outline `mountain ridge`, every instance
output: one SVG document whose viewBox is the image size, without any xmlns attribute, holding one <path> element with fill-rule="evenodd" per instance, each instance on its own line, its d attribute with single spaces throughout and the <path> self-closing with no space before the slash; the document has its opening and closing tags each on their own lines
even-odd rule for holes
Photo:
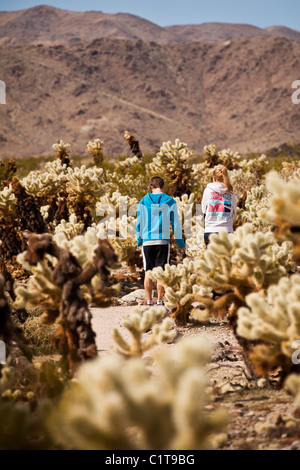
<svg viewBox="0 0 300 470">
<path fill-rule="evenodd" d="M 0 137 L 2 157 L 39 155 L 51 153 L 53 143 L 61 139 L 72 144 L 72 153 L 83 155 L 88 141 L 98 137 L 105 141 L 104 152 L 109 155 L 129 154 L 129 149 L 123 137 L 125 129 L 132 133 L 139 139 L 142 151 L 157 152 L 162 142 L 179 138 L 197 153 L 201 153 L 204 145 L 215 142 L 219 148 L 231 147 L 233 151 L 249 152 L 263 150 L 279 146 L 285 142 L 299 142 L 300 106 L 292 105 L 292 82 L 299 77 L 300 63 L 300 43 L 282 38 L 266 37 L 250 38 L 238 38 L 223 42 L 205 43 L 201 42 L 161 44 L 130 39 L 101 38 L 90 41 L 60 45 L 44 45 L 0 46 L 0 70 L 7 89 L 6 105 L 0 105 Z"/>
<path fill-rule="evenodd" d="M 14 11 L 0 11 L 0 44 L 15 45 L 32 44 L 69 44 L 106 37 L 125 39 L 139 39 L 144 41 L 165 44 L 176 42 L 192 42 L 196 41 L 213 42 L 223 41 L 240 37 L 284 37 L 290 40 L 300 42 L 300 32 L 284 26 L 272 26 L 265 28 L 261 28 L 247 24 L 221 23 L 212 22 L 193 25 L 176 25 L 163 27 L 136 15 L 125 13 L 110 14 L 97 11 L 76 12 L 69 10 L 64 10 L 44 5 L 41 5 L 27 9 Z"/>
</svg>

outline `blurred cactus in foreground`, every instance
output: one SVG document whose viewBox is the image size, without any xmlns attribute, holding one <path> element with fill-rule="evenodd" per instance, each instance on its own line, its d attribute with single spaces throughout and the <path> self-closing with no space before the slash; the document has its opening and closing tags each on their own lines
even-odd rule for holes
<svg viewBox="0 0 300 470">
<path fill-rule="evenodd" d="M 76 449 L 125 450 L 150 449 L 207 449 L 212 447 L 214 434 L 222 429 L 226 421 L 224 412 L 217 410 L 211 413 L 204 409 L 210 398 L 207 381 L 203 368 L 210 357 L 207 341 L 198 337 L 179 342 L 172 350 L 157 351 L 151 373 L 143 360 L 139 358 L 125 359 L 116 354 L 110 354 L 87 363 L 79 369 L 76 381 L 64 394 L 57 407 L 49 413 L 49 425 L 53 437 L 65 447 L 71 447 Z"/>
</svg>

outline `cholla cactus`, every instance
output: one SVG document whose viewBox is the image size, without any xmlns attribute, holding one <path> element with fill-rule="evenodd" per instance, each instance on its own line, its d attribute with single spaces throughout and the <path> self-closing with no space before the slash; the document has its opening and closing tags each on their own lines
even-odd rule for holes
<svg viewBox="0 0 300 470">
<path fill-rule="evenodd" d="M 84 222 L 84 228 L 87 229 L 92 223 L 92 217 L 91 212 L 95 212 L 96 198 L 104 193 L 103 169 L 94 167 L 87 169 L 85 165 L 82 165 L 81 168 L 68 168 L 68 181 L 66 187 L 68 194 L 68 201 L 71 211 L 74 212 L 78 219 Z"/>
<path fill-rule="evenodd" d="M 203 298 L 209 310 L 216 312 L 220 315 L 225 315 L 230 304 L 229 319 L 234 329 L 236 324 L 236 314 L 239 307 L 245 304 L 245 297 L 252 292 L 258 291 L 278 282 L 281 277 L 285 276 L 292 265 L 291 260 L 291 244 L 287 242 L 282 244 L 280 250 L 276 243 L 273 234 L 269 232 L 265 233 L 255 232 L 250 224 L 246 224 L 237 229 L 235 233 L 230 233 L 222 231 L 218 234 L 211 235 L 209 244 L 203 258 L 199 260 L 197 282 L 204 287 L 212 288 L 215 292 L 220 293 L 221 298 L 214 302 Z M 229 292 L 223 296 L 224 291 Z"/>
<path fill-rule="evenodd" d="M 230 149 L 224 149 L 218 152 L 218 156 L 219 164 L 221 164 L 225 166 L 230 170 L 234 169 L 235 168 L 237 169 L 239 167 L 241 156 L 239 152 L 234 152 Z"/>
<path fill-rule="evenodd" d="M 13 192 L 11 184 L 7 187 L 3 187 L 5 188 L 0 192 L 0 217 L 9 218 L 13 215 L 13 213 L 16 208 L 17 199 Z"/>
<path fill-rule="evenodd" d="M 116 354 L 109 354 L 86 364 L 80 368 L 76 382 L 65 393 L 55 409 L 50 412 L 48 421 L 50 430 L 58 443 L 78 449 L 126 450 L 149 449 L 204 449 L 212 447 L 212 435 L 223 427 L 226 421 L 224 412 L 217 410 L 210 414 L 204 408 L 210 397 L 203 366 L 209 358 L 208 344 L 198 337 L 181 342 L 169 351 L 157 352 L 152 375 L 144 361 L 138 357 L 127 360 Z"/>
<path fill-rule="evenodd" d="M 10 158 L 7 164 L 5 165 L 0 159 L 0 188 L 1 190 L 11 182 L 13 177 L 16 173 L 17 172 L 16 163 L 14 158 Z"/>
<path fill-rule="evenodd" d="M 104 156 L 103 155 L 102 147 L 104 143 L 101 139 L 96 139 L 92 141 L 90 141 L 88 142 L 87 147 L 86 149 L 89 154 L 93 155 L 95 164 L 98 165 L 100 165 L 103 161 Z"/>
<path fill-rule="evenodd" d="M 259 372 L 264 374 L 281 366 L 283 377 L 292 370 L 300 372 L 299 366 L 294 365 L 292 361 L 292 356 L 295 349 L 294 342 L 300 339 L 300 313 L 299 309 L 300 299 L 300 275 L 294 275 L 289 278 L 285 277 L 280 279 L 277 285 L 271 285 L 268 289 L 266 295 L 262 292 L 249 294 L 246 298 L 247 307 L 240 308 L 238 312 L 238 320 L 237 333 L 241 336 L 252 341 L 259 341 L 259 345 L 254 347 L 250 357 Z"/>
<path fill-rule="evenodd" d="M 253 172 L 247 170 L 241 169 L 234 169 L 231 171 L 229 173 L 230 180 L 238 199 L 244 196 L 245 192 L 249 194 L 254 186 L 255 188 L 259 184 L 259 180 Z"/>
<path fill-rule="evenodd" d="M 25 291 L 17 291 L 17 297 L 19 293 L 23 300 L 27 298 L 28 302 L 36 303 L 38 296 L 43 301 L 43 292 L 46 291 L 48 300 L 50 292 L 56 291 L 59 308 L 48 308 L 44 315 L 45 322 L 53 323 L 58 319 L 59 327 L 55 335 L 55 344 L 65 356 L 69 368 L 74 372 L 76 365 L 84 359 L 98 355 L 95 343 L 95 334 L 91 326 L 91 314 L 88 307 L 89 302 L 79 286 L 86 285 L 90 296 L 89 301 L 102 302 L 102 307 L 107 303 L 114 289 L 108 286 L 109 282 L 110 270 L 117 262 L 117 258 L 112 248 L 107 240 L 98 240 L 98 245 L 94 252 L 93 259 L 83 270 L 76 258 L 69 251 L 54 244 L 51 235 L 47 233 L 42 235 L 32 234 L 28 235 L 28 249 L 24 256 L 24 261 L 34 266 L 44 262 L 47 255 L 57 260 L 49 267 L 44 264 L 44 269 L 49 269 L 47 278 L 37 275 L 35 281 L 30 282 Z M 41 288 L 37 294 L 34 288 L 38 283 Z M 97 277 L 96 287 L 91 280 Z"/>
<path fill-rule="evenodd" d="M 93 226 L 88 228 L 86 232 L 71 239 L 62 231 L 57 232 L 54 237 L 58 246 L 70 252 L 77 260 L 82 268 L 82 269 L 86 269 L 87 267 L 92 261 L 99 243 L 98 229 Z M 119 291 L 119 284 L 112 284 L 113 279 L 109 279 L 105 286 L 101 285 L 100 278 L 97 273 L 91 280 L 92 296 L 89 288 L 82 286 L 82 290 L 85 298 L 90 304 L 92 302 L 101 307 L 108 305 L 111 297 L 116 296 Z M 112 269 L 119 267 L 116 261 L 115 265 L 111 265 Z M 51 257 L 49 258 L 53 261 Z"/>
<path fill-rule="evenodd" d="M 29 279 L 28 283 L 26 287 L 20 286 L 16 288 L 16 297 L 15 306 L 18 308 L 25 308 L 29 306 L 35 307 L 38 306 L 43 308 L 44 314 L 44 321 L 50 318 L 52 323 L 52 319 L 57 317 L 59 313 L 59 308 L 61 299 L 62 291 L 52 279 L 52 271 L 47 260 L 43 260 L 37 263 L 37 264 L 34 268 L 25 261 L 26 251 L 18 255 L 17 259 L 26 271 L 31 272 L 32 270 L 33 275 Z"/>
<path fill-rule="evenodd" d="M 210 166 L 214 166 L 218 164 L 217 161 L 218 161 L 217 156 L 217 148 L 215 144 L 211 144 L 204 146 L 203 150 L 206 156 L 207 156 L 207 160 Z M 214 163 L 213 164 L 213 165 L 210 164 Z"/>
<path fill-rule="evenodd" d="M 47 171 L 43 173 L 39 171 L 31 171 L 26 177 L 22 179 L 21 183 L 29 194 L 35 197 L 39 198 L 56 194 L 62 190 L 64 185 L 67 181 L 67 179 L 63 172 L 59 173 Z M 60 167 L 62 166 L 59 161 Z M 50 168 L 50 166 L 47 167 Z"/>
<path fill-rule="evenodd" d="M 120 262 L 125 262 L 128 266 L 131 271 L 135 271 L 137 266 L 137 268 L 142 268 L 142 256 L 140 251 L 136 244 L 136 240 L 128 236 L 126 239 L 121 239 L 117 237 L 111 240 L 111 243 L 114 248 Z"/>
<path fill-rule="evenodd" d="M 73 239 L 75 236 L 79 235 L 83 232 L 84 228 L 84 223 L 78 221 L 76 216 L 74 215 L 76 214 L 72 214 L 71 213 L 69 222 L 62 220 L 60 224 L 56 226 L 54 236 L 53 238 L 55 242 L 56 240 L 56 235 L 60 232 L 62 232 L 66 237 L 69 240 Z"/>
<path fill-rule="evenodd" d="M 89 227 L 87 231 L 80 235 L 78 235 L 73 238 L 69 238 L 65 232 L 60 230 L 56 232 L 55 237 L 55 241 L 57 245 L 71 252 L 75 256 L 82 268 L 86 267 L 92 259 L 96 248 L 98 243 L 97 229 L 94 227 Z"/>
<path fill-rule="evenodd" d="M 299 162 L 283 162 L 282 165 L 281 176 L 287 181 L 288 181 L 295 178 L 299 179 L 300 173 L 299 175 L 300 166 Z"/>
<path fill-rule="evenodd" d="M 234 168 L 239 168 L 238 162 L 242 156 L 238 152 L 234 153 L 231 149 L 224 149 L 218 152 L 215 144 L 211 144 L 204 147 L 204 152 L 206 156 L 206 162 L 210 169 L 217 165 L 221 164 L 225 166 L 230 170 Z"/>
<path fill-rule="evenodd" d="M 106 186 L 109 192 L 114 191 L 118 191 L 124 196 L 135 197 L 139 199 L 144 196 L 148 186 L 149 182 L 149 176 L 140 174 L 138 176 L 129 174 L 120 174 L 120 172 L 114 171 L 113 173 L 107 172 L 105 176 Z"/>
<path fill-rule="evenodd" d="M 173 317 L 177 325 L 185 325 L 188 317 L 192 309 L 192 303 L 196 301 L 199 297 L 210 296 L 210 288 L 206 289 L 198 284 L 199 270 L 200 259 L 193 260 L 186 258 L 183 263 L 176 266 L 174 265 L 166 265 L 164 269 L 160 267 L 155 268 L 148 273 L 150 279 L 157 282 L 165 287 L 165 299 L 166 307 L 173 311 L 171 315 Z"/>
<path fill-rule="evenodd" d="M 300 409 L 300 375 L 298 374 L 290 374 L 287 378 L 285 382 L 285 386 L 288 391 L 295 397 L 295 403 Z"/>
<path fill-rule="evenodd" d="M 180 196 L 191 191 L 193 182 L 192 179 L 192 168 L 189 161 L 194 152 L 187 149 L 187 144 L 186 144 L 177 139 L 176 138 L 174 146 L 171 141 L 165 142 L 163 144 L 153 161 L 149 166 L 151 174 L 162 174 L 166 177 L 166 181 L 170 186 L 170 193 L 174 196 Z"/>
<path fill-rule="evenodd" d="M 261 178 L 261 176 L 265 173 L 267 165 L 270 163 L 267 159 L 266 155 L 262 154 L 259 158 L 253 158 L 241 160 L 239 164 L 240 167 L 249 172 L 254 173 L 257 178 Z"/>
<path fill-rule="evenodd" d="M 65 142 L 62 140 L 59 141 L 61 142 L 53 144 L 52 148 L 56 151 L 56 157 L 60 159 L 62 164 L 64 164 L 68 167 L 70 163 L 69 156 L 71 145 L 67 143 L 63 143 Z"/>
<path fill-rule="evenodd" d="M 300 238 L 299 234 L 300 220 L 300 192 L 299 181 L 297 180 L 286 182 L 275 172 L 270 172 L 267 176 L 266 181 L 268 190 L 272 193 L 271 203 L 271 207 L 269 211 L 266 215 L 267 220 L 276 224 L 277 228 L 276 234 L 280 240 L 291 240 L 294 245 L 294 255 L 295 261 L 299 263 L 300 257 Z"/>
<path fill-rule="evenodd" d="M 132 152 L 134 156 L 135 156 L 139 159 L 138 162 L 143 156 L 141 150 L 140 151 L 139 141 L 135 139 L 135 138 L 132 134 L 125 130 L 124 137 L 129 145 Z"/>
<path fill-rule="evenodd" d="M 87 193 L 94 197 L 101 196 L 104 192 L 102 185 L 103 183 L 103 169 L 94 167 L 87 169 L 85 165 L 80 166 L 82 167 L 68 168 L 67 177 L 68 175 L 67 189 L 70 195 L 77 195 L 81 193 Z"/>
<path fill-rule="evenodd" d="M 111 194 L 107 193 L 102 196 L 98 198 L 96 205 L 96 214 L 102 214 L 110 208 L 110 206 L 114 206 L 114 209 L 116 217 L 119 217 L 121 210 L 127 213 L 128 209 L 138 203 L 138 199 L 135 197 L 131 197 L 127 195 L 122 195 L 119 191 L 115 191 Z"/>
<path fill-rule="evenodd" d="M 136 156 L 132 156 L 134 157 L 129 157 L 127 158 L 123 161 L 118 161 L 116 167 L 122 169 L 129 168 L 129 167 L 140 163 L 140 161 L 138 157 Z"/>
<path fill-rule="evenodd" d="M 182 220 L 184 227 L 184 232 L 186 239 L 186 247 L 187 249 L 186 254 L 190 257 L 194 258 L 199 257 L 202 253 L 204 249 L 204 220 L 203 215 L 201 210 L 201 206 L 196 204 L 195 194 L 193 193 L 189 196 L 186 194 L 182 196 L 175 198 L 178 208 L 179 216 Z"/>
<path fill-rule="evenodd" d="M 299 183 L 300 177 L 300 168 L 298 168 L 293 174 L 290 180 L 293 181 L 297 182 L 298 181 Z"/>
<path fill-rule="evenodd" d="M 172 342 L 177 334 L 176 330 L 173 328 L 174 324 L 170 318 L 166 318 L 163 320 L 165 313 L 165 307 L 157 308 L 153 307 L 144 311 L 138 307 L 133 309 L 129 317 L 124 317 L 122 325 L 131 335 L 131 342 L 127 341 L 116 327 L 113 331 L 113 337 L 116 344 L 115 350 L 125 357 L 141 356 L 147 351 L 155 345 L 167 342 Z M 145 338 L 143 334 L 147 332 L 151 329 L 151 334 Z"/>
<path fill-rule="evenodd" d="M 269 224 L 264 216 L 269 209 L 270 205 L 270 196 L 266 190 L 266 185 L 260 185 L 260 186 L 252 188 L 248 194 L 245 203 L 246 212 L 245 217 L 247 221 L 251 223 L 256 230 L 267 230 Z"/>
<path fill-rule="evenodd" d="M 97 238 L 109 238 L 111 243 L 114 248 L 120 262 L 126 262 L 131 271 L 142 266 L 142 258 L 140 249 L 136 246 L 136 218 L 132 216 L 128 217 L 124 215 L 120 218 L 116 219 L 113 217 L 97 224 Z"/>
</svg>

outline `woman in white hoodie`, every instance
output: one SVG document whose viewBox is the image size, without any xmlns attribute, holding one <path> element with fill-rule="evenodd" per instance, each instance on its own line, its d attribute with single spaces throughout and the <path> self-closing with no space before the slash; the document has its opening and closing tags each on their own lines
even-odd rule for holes
<svg viewBox="0 0 300 470">
<path fill-rule="evenodd" d="M 217 165 L 213 171 L 213 182 L 208 184 L 204 191 L 202 202 L 202 211 L 205 217 L 205 228 L 204 239 L 206 246 L 209 241 L 209 235 L 212 233 L 217 233 L 222 230 L 225 230 L 229 232 L 233 232 L 233 221 L 236 215 L 237 199 L 230 181 L 227 169 L 224 165 Z"/>
</svg>

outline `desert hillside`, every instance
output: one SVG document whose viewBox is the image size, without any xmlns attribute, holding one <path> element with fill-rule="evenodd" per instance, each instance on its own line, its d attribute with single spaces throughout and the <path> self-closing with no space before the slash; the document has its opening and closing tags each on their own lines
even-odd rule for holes
<svg viewBox="0 0 300 470">
<path fill-rule="evenodd" d="M 165 43 L 194 41 L 215 42 L 242 37 L 265 37 L 269 36 L 284 37 L 291 40 L 300 41 L 300 32 L 283 26 L 272 26 L 268 28 L 261 28 L 247 24 L 215 23 L 206 23 L 194 25 L 182 25 L 166 27 L 161 27 L 149 21 L 135 15 L 123 13 L 111 14 L 106 14 L 99 11 L 75 12 L 42 5 L 27 9 L 9 12 L 0 12 L 0 43 L 4 44 L 23 45 L 24 43 L 65 44 L 96 39 L 104 37 L 112 38 L 135 39 Z"/>
<path fill-rule="evenodd" d="M 289 142 L 299 142 L 300 107 L 292 104 L 292 81 L 299 79 L 300 42 L 278 37 L 239 37 L 213 42 L 220 38 L 206 33 L 207 41 L 159 43 L 148 40 L 157 32 L 157 38 L 170 33 L 188 38 L 188 27 L 161 28 L 132 15 L 106 15 L 99 12 L 76 13 L 45 7 L 37 7 L 17 12 L 1 12 L 0 17 L 0 36 L 11 41 L 0 46 L 0 79 L 5 81 L 7 90 L 6 105 L 0 105 L 1 130 L 0 128 L 1 157 L 36 155 L 51 152 L 52 143 L 60 139 L 72 142 L 74 153 L 83 154 L 88 140 L 99 137 L 105 141 L 105 153 L 116 155 L 129 152 L 122 135 L 126 129 L 135 134 L 140 141 L 142 150 L 156 152 L 163 141 L 178 138 L 186 142 L 197 152 L 201 152 L 203 145 L 213 142 L 218 145 L 242 151 L 261 151 Z M 113 21 L 119 35 L 122 23 L 127 32 L 132 21 L 136 21 L 144 35 L 142 39 L 120 39 L 109 37 L 91 40 L 99 20 L 101 24 Z M 72 28 L 77 31 L 78 42 L 69 45 L 64 38 L 69 34 L 70 42 Z M 28 41 L 21 45 L 14 41 L 18 34 L 22 41 L 26 37 Z M 61 34 L 63 44 L 56 44 Z M 258 29 L 249 26 L 247 32 Z M 90 32 L 88 40 L 87 27 Z"/>
</svg>

